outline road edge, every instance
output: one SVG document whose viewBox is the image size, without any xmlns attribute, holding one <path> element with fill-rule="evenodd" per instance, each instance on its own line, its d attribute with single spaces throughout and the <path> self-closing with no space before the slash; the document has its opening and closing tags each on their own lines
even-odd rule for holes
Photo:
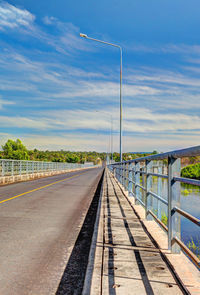
<svg viewBox="0 0 200 295">
<path fill-rule="evenodd" d="M 103 250 L 104 228 L 103 224 L 104 216 L 103 200 L 105 184 L 105 175 L 106 171 L 104 169 L 104 172 L 99 201 L 94 229 L 90 251 L 89 255 L 88 264 L 85 277 L 82 295 L 100 295 L 102 292 L 102 280 Z"/>
</svg>

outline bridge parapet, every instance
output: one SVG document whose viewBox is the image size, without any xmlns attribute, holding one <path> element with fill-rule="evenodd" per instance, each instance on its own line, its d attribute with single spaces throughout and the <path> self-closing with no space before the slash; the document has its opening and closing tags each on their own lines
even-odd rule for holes
<svg viewBox="0 0 200 295">
<path fill-rule="evenodd" d="M 80 169 L 84 169 L 92 167 L 97 167 L 91 163 L 87 163 L 83 164 L 73 163 L 52 162 L 36 161 L 14 160 L 8 159 L 0 159 L 0 184 L 11 183 L 13 182 L 27 180 L 40 177 L 63 173 L 74 170 Z"/>
</svg>

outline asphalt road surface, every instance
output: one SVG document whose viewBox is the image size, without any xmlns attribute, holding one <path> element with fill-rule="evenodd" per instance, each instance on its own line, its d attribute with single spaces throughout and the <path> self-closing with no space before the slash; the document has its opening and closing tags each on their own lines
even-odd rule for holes
<svg viewBox="0 0 200 295">
<path fill-rule="evenodd" d="M 95 168 L 93 169 L 83 170 L 15 184 L 0 187 L 0 295 L 48 295 L 55 294 L 59 284 L 84 220 L 102 174 L 102 168 Z"/>
</svg>

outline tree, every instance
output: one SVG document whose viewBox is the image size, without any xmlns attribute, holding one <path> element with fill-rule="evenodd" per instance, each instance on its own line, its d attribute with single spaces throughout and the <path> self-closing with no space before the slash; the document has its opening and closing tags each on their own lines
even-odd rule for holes
<svg viewBox="0 0 200 295">
<path fill-rule="evenodd" d="M 157 154 L 159 153 L 155 150 L 151 153 L 153 154 Z"/>
<path fill-rule="evenodd" d="M 2 148 L 3 150 L 4 158 L 10 159 L 23 160 L 29 160 L 28 150 L 27 149 L 18 138 L 16 141 L 9 139 Z"/>
<path fill-rule="evenodd" d="M 80 162 L 80 159 L 77 155 L 73 154 L 68 154 L 66 158 L 66 162 L 71 163 L 76 163 Z"/>
</svg>

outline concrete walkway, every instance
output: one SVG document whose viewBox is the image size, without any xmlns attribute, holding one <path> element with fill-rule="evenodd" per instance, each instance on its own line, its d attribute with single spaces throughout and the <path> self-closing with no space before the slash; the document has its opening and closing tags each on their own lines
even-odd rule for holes
<svg viewBox="0 0 200 295">
<path fill-rule="evenodd" d="M 98 230 L 96 227 L 96 242 L 94 237 L 92 252 L 94 257 L 91 255 L 86 278 L 85 286 L 83 294 L 101 295 L 100 294 L 106 295 L 125 294 L 123 295 L 164 294 L 191 294 L 185 287 L 181 287 L 179 279 L 165 255 L 170 253 L 166 248 L 161 251 L 148 231 L 131 204 L 110 172 L 106 171 L 104 181 L 104 186 L 99 211 Z"/>
</svg>

